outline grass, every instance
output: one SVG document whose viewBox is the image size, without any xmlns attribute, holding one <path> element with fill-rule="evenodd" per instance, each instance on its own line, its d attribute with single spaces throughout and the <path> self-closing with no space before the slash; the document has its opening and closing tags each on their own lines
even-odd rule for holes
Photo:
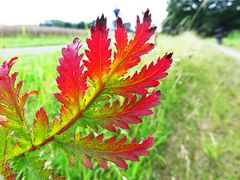
<svg viewBox="0 0 240 180">
<path fill-rule="evenodd" d="M 23 47 L 39 46 L 52 45 L 60 45 L 65 44 L 69 42 L 73 39 L 73 36 L 71 35 L 65 35 L 67 36 L 59 35 L 43 35 L 37 36 L 25 35 L 21 35 L 19 36 L 0 36 L 0 48 L 4 48 Z M 87 36 L 84 34 L 80 35 L 79 33 L 79 36 L 83 37 Z"/>
<path fill-rule="evenodd" d="M 235 30 L 237 31 L 233 31 L 228 34 L 226 38 L 225 37 L 223 42 L 225 45 L 237 50 L 240 51 L 240 31 L 239 31 Z"/>
<path fill-rule="evenodd" d="M 129 170 L 122 170 L 110 163 L 110 167 L 108 171 L 104 171 L 97 167 L 93 171 L 87 170 L 78 162 L 74 168 L 60 151 L 58 156 L 49 159 L 61 175 L 67 175 L 67 179 L 183 179 L 240 179 L 240 174 L 239 170 L 240 164 L 240 158 L 239 154 L 240 144 L 240 124 L 239 120 L 240 114 L 240 97 L 238 93 L 240 89 L 240 69 L 234 60 L 215 50 L 202 40 L 191 34 L 185 34 L 183 35 L 174 37 L 159 35 L 157 46 L 151 55 L 144 58 L 144 62 L 148 62 L 157 58 L 160 50 L 162 55 L 165 51 L 174 52 L 174 63 L 167 78 L 163 80 L 159 88 L 162 92 L 161 105 L 153 109 L 155 114 L 149 117 L 145 117 L 142 124 L 131 126 L 131 131 L 121 131 L 125 134 L 128 134 L 130 138 L 136 135 L 139 137 L 145 137 L 151 135 L 155 137 L 154 147 L 150 151 L 150 155 L 146 157 L 142 157 L 140 162 L 136 163 L 129 163 Z M 59 104 L 53 96 L 53 92 L 57 91 L 55 80 L 57 74 L 55 70 L 57 65 L 57 59 L 59 52 L 51 54 L 35 55 L 22 55 L 14 70 L 20 71 L 20 78 L 25 80 L 24 89 L 36 89 L 40 91 L 38 97 L 32 97 L 27 104 L 26 111 L 27 119 L 33 120 L 37 109 L 43 105 L 46 109 L 50 117 L 54 117 L 58 112 Z"/>
<path fill-rule="evenodd" d="M 230 48 L 234 49 L 238 51 L 240 51 L 240 31 L 238 30 L 234 30 L 236 31 L 233 31 L 229 33 L 225 36 L 223 37 L 222 44 L 224 46 L 226 46 Z M 208 39 L 213 43 L 217 43 L 216 40 L 216 38 L 212 37 Z"/>
<path fill-rule="evenodd" d="M 176 90 L 184 89 L 175 95 L 178 99 L 176 103 L 170 105 L 175 117 L 174 122 L 174 132 L 168 140 L 168 145 L 164 152 L 166 160 L 165 168 L 162 172 L 164 177 L 173 177 L 183 179 L 237 179 L 240 177 L 239 166 L 240 161 L 239 157 L 240 137 L 238 130 L 240 126 L 239 120 L 240 114 L 239 110 L 240 98 L 237 94 L 240 89 L 240 81 L 239 79 L 240 71 L 239 67 L 234 60 L 225 56 L 217 51 L 214 51 L 212 47 L 209 47 L 202 41 L 187 34 L 184 36 L 166 39 L 162 38 L 162 47 L 173 50 L 175 54 L 180 60 L 173 69 L 173 74 L 163 82 L 169 82 L 175 71 L 178 76 L 180 85 L 176 86 Z M 166 95 L 170 95 L 166 89 L 165 91 Z M 174 108 L 179 105 L 180 109 Z M 162 105 L 163 109 L 166 106 Z"/>
</svg>

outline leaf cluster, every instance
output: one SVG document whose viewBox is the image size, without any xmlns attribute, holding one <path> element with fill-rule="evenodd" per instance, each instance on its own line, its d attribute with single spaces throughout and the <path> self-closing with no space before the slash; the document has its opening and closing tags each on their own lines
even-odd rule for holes
<svg viewBox="0 0 240 180">
<path fill-rule="evenodd" d="M 126 136 L 120 137 L 115 136 L 105 139 L 103 133 L 99 134 L 93 133 L 83 136 L 75 129 L 89 128 L 97 132 L 104 129 L 115 133 L 117 128 L 122 129 L 129 129 L 131 124 L 142 123 L 142 116 L 153 114 L 151 108 L 159 104 L 160 91 L 151 90 L 159 84 L 159 79 L 166 77 L 167 73 L 166 71 L 170 66 L 172 62 L 172 54 L 167 54 L 161 58 L 158 58 L 157 62 L 143 67 L 140 72 L 136 72 L 133 76 L 128 76 L 129 69 L 138 65 L 143 55 L 148 53 L 154 48 L 154 44 L 148 42 L 151 37 L 157 28 L 151 26 L 151 16 L 148 10 L 144 13 L 142 22 L 138 16 L 135 36 L 129 41 L 126 28 L 120 18 L 117 19 L 117 26 L 115 32 L 115 41 L 116 51 L 112 54 L 110 47 L 110 40 L 108 36 L 109 30 L 106 26 L 107 22 L 104 16 L 97 18 L 96 23 L 91 29 L 91 37 L 86 40 L 88 47 L 85 51 L 85 53 L 79 54 L 81 46 L 79 39 L 75 38 L 73 42 L 67 45 L 67 47 L 62 49 L 62 57 L 59 58 L 59 65 L 57 68 L 59 75 L 56 80 L 60 92 L 54 94 L 57 99 L 62 105 L 60 109 L 60 114 L 53 119 L 55 120 L 49 120 L 48 116 L 43 106 L 38 110 L 32 125 L 26 123 L 24 106 L 27 100 L 30 95 L 37 95 L 37 91 L 28 91 L 22 93 L 21 89 L 23 81 L 16 83 L 17 73 L 9 73 L 17 58 L 13 58 L 8 61 L 4 61 L 0 68 L 0 128 L 1 142 L 0 152 L 1 172 L 6 177 L 20 177 L 30 178 L 37 177 L 40 179 L 51 178 L 55 178 L 56 174 L 51 168 L 51 166 L 46 166 L 50 148 L 55 147 L 63 150 L 71 162 L 80 161 L 85 167 L 93 169 L 93 165 L 92 160 L 96 160 L 99 166 L 106 170 L 108 167 L 108 162 L 113 162 L 119 167 L 127 169 L 128 167 L 126 160 L 139 161 L 139 156 L 148 155 L 148 149 L 153 145 L 153 137 L 142 138 L 142 142 L 137 142 L 137 138 L 133 138 L 129 143 Z"/>
</svg>

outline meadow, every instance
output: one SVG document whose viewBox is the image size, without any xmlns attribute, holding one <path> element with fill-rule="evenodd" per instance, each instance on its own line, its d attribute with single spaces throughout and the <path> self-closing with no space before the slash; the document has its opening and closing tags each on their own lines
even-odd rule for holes
<svg viewBox="0 0 240 180">
<path fill-rule="evenodd" d="M 48 166 L 56 168 L 59 175 L 66 175 L 68 179 L 134 179 L 138 180 L 145 179 L 240 179 L 240 120 L 240 113 L 239 109 L 240 105 L 240 98 L 239 94 L 240 88 L 240 69 L 235 60 L 223 54 L 198 37 L 191 33 L 186 33 L 180 36 L 170 37 L 172 36 L 159 35 L 157 39 L 157 46 L 150 55 L 145 56 L 142 63 L 129 73 L 139 70 L 144 63 L 157 59 L 160 52 L 161 56 L 166 52 L 174 52 L 174 62 L 169 72 L 169 76 L 165 79 L 161 81 L 159 88 L 162 92 L 161 105 L 154 108 L 154 115 L 144 118 L 143 124 L 133 125 L 130 131 L 122 131 L 122 134 L 128 134 L 130 138 L 136 135 L 139 137 L 145 137 L 149 135 L 155 136 L 155 142 L 150 151 L 150 156 L 142 157 L 138 163 L 129 163 L 129 170 L 123 170 L 110 163 L 108 172 L 97 167 L 93 171 L 85 169 L 78 161 L 73 168 L 60 150 L 57 157 L 51 157 L 48 161 Z M 31 55 L 22 55 L 13 70 L 20 72 L 19 79 L 25 79 L 24 89 L 35 89 L 40 91 L 38 97 L 31 97 L 27 104 L 26 111 L 26 117 L 31 124 L 39 107 L 44 106 L 51 119 L 59 113 L 58 110 L 60 106 L 52 94 L 57 91 L 55 79 L 57 75 L 56 68 L 58 64 L 57 58 L 60 56 L 60 51 L 51 54 Z M 82 128 L 77 129 L 84 134 L 93 131 Z M 48 145 L 51 150 L 55 150 L 52 145 Z M 45 151 L 44 147 L 40 151 Z"/>
<path fill-rule="evenodd" d="M 36 37 L 35 36 L 33 37 L 29 35 L 25 35 L 23 36 L 19 36 L 13 37 L 15 36 L 10 36 L 0 37 L 0 48 L 9 48 L 24 47 L 41 46 L 50 45 L 54 45 L 65 44 L 69 42 L 72 38 L 74 36 L 68 36 L 50 35 L 43 35 Z"/>
<path fill-rule="evenodd" d="M 62 28 L 54 27 L 50 27 L 28 26 L 1 26 L 0 24 L 0 48 L 4 48 L 23 47 L 35 46 L 52 45 L 60 45 L 65 44 L 71 41 L 72 37 L 77 37 L 75 36 L 83 37 L 85 38 L 88 33 L 85 31 L 78 29 Z"/>
</svg>

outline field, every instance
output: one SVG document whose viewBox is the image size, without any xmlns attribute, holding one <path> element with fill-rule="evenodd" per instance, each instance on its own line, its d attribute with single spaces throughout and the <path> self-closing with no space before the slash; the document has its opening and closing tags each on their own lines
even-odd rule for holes
<svg viewBox="0 0 240 180">
<path fill-rule="evenodd" d="M 77 29 L 59 28 L 55 27 L 48 27 L 28 26 L 0 26 L 0 48 L 24 47 L 32 46 L 53 45 L 65 44 L 72 40 L 72 37 L 80 36 L 85 38 L 87 34 L 86 31 L 81 30 Z"/>
<path fill-rule="evenodd" d="M 60 151 L 58 157 L 52 157 L 49 160 L 50 164 L 58 169 L 58 174 L 62 175 L 66 174 L 68 179 L 137 179 L 236 179 L 240 179 L 240 120 L 240 113 L 239 109 L 240 105 L 240 98 L 239 94 L 240 88 L 240 69 L 238 64 L 232 59 L 219 52 L 199 38 L 192 34 L 187 33 L 180 36 L 173 37 L 160 35 L 157 40 L 157 46 L 152 53 L 144 58 L 144 63 L 156 59 L 159 54 L 163 55 L 166 52 L 174 52 L 174 64 L 169 72 L 169 76 L 161 82 L 159 89 L 162 91 L 161 104 L 154 109 L 155 114 L 150 117 L 145 117 L 143 123 L 132 127 L 130 131 L 123 131 L 123 134 L 127 134 L 132 138 L 135 134 L 139 137 L 144 137 L 151 135 L 155 137 L 154 147 L 150 151 L 150 155 L 142 158 L 140 162 L 136 163 L 129 163 L 129 170 L 118 169 L 115 165 L 111 164 L 108 171 L 104 171 L 98 167 L 93 170 L 86 170 L 80 163 L 73 167 Z M 57 91 L 55 79 L 57 75 L 56 71 L 57 59 L 61 53 L 57 52 L 52 54 L 32 55 L 22 55 L 14 70 L 19 71 L 21 79 L 25 79 L 24 89 L 36 89 L 40 92 L 38 97 L 32 97 L 29 101 L 26 108 L 27 118 L 30 122 L 34 119 L 36 110 L 43 105 L 46 109 L 49 116 L 54 117 L 58 113 L 59 104 L 53 96 L 53 92 Z M 137 70 L 144 64 L 140 64 L 137 68 L 131 71 Z M 86 132 L 88 131 L 80 129 L 80 131 Z"/>
<path fill-rule="evenodd" d="M 63 36 L 45 35 L 37 37 L 33 37 L 26 35 L 28 36 L 22 36 L 12 37 L 12 36 L 0 38 L 0 48 L 4 48 L 23 47 L 40 46 L 47 45 L 54 45 L 65 44 L 70 41 L 72 40 L 72 36 Z"/>
</svg>

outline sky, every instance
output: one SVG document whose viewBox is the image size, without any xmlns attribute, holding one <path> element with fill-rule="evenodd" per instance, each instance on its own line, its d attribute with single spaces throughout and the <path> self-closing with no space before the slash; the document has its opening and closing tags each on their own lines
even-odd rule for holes
<svg viewBox="0 0 240 180">
<path fill-rule="evenodd" d="M 115 18 L 113 11 L 116 7 L 120 9 L 120 15 L 124 22 L 131 22 L 133 27 L 135 26 L 136 16 L 139 15 L 148 8 L 152 14 L 153 24 L 157 25 L 159 26 L 167 14 L 166 9 L 167 5 L 166 0 L 1 0 L 0 7 L 0 25 L 18 25 L 22 24 L 26 25 L 33 24 L 37 25 L 41 22 L 48 20 L 57 19 L 65 21 L 74 22 L 81 22 L 79 21 L 91 22 L 103 13 L 106 16 L 108 21 L 108 25 L 112 25 L 112 22 Z"/>
</svg>

